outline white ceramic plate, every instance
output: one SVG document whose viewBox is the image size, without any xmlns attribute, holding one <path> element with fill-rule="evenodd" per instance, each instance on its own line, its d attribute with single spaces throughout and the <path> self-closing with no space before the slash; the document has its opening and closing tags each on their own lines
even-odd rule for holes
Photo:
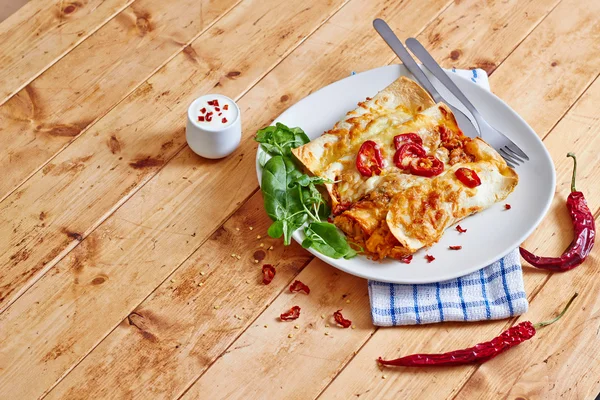
<svg viewBox="0 0 600 400">
<path fill-rule="evenodd" d="M 555 187 L 555 172 L 551 157 L 536 134 L 522 118 L 500 99 L 487 90 L 464 78 L 451 74 L 452 79 L 489 122 L 516 142 L 530 157 L 530 161 L 516 169 L 520 179 L 517 188 L 505 201 L 462 221 L 459 225 L 469 231 L 460 235 L 453 227 L 448 229 L 439 242 L 426 251 L 437 259 L 429 264 L 425 259 L 425 249 L 416 253 L 411 263 L 407 265 L 391 259 L 376 263 L 361 255 L 348 260 L 330 258 L 312 250 L 308 250 L 327 263 L 343 271 L 364 278 L 393 283 L 431 283 L 459 277 L 487 266 L 513 250 L 530 235 L 546 213 L 551 203 Z M 402 65 L 389 65 L 354 75 L 327 86 L 303 99 L 288 109 L 275 120 L 291 127 L 300 126 L 312 140 L 329 129 L 360 101 L 374 95 L 402 75 L 412 77 Z M 447 90 L 433 82 L 443 96 L 459 108 L 464 109 Z M 292 237 L 300 244 L 304 236 L 302 230 L 297 230 Z M 259 145 L 257 157 L 257 173 L 260 182 L 262 173 L 258 157 L 262 150 Z M 462 245 L 462 251 L 447 250 L 449 245 Z M 511 204 L 512 210 L 504 210 L 504 203 Z"/>
</svg>

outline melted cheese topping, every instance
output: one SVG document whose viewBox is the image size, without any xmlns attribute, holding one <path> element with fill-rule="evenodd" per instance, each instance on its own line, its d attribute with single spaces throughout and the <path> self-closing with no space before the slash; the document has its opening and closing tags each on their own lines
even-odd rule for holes
<svg viewBox="0 0 600 400">
<path fill-rule="evenodd" d="M 368 255 L 375 259 L 387 257 L 401 258 L 438 241 L 446 228 L 463 218 L 507 197 L 517 184 L 518 178 L 496 151 L 480 139 L 470 139 L 462 134 L 449 108 L 444 103 L 434 104 L 421 88 L 415 90 L 415 82 L 402 78 L 350 113 L 329 132 L 292 152 L 315 175 L 328 178 L 335 183 L 325 185 L 331 197 L 335 217 L 334 222 L 354 242 L 363 247 Z M 394 136 L 404 133 L 416 133 L 422 139 L 425 152 L 444 162 L 444 172 L 433 178 L 412 175 L 394 164 L 393 158 L 396 151 L 393 141 Z M 356 159 L 359 148 L 367 140 L 374 140 L 382 152 L 383 166 L 381 174 L 368 177 L 362 176 L 356 167 Z M 454 172 L 462 166 L 477 171 L 482 183 L 476 188 L 468 188 L 457 179 Z"/>
</svg>

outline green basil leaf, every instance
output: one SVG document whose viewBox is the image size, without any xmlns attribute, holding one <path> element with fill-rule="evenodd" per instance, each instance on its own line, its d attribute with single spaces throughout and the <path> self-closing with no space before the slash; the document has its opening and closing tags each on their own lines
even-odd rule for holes
<svg viewBox="0 0 600 400">
<path fill-rule="evenodd" d="M 279 238 L 283 235 L 284 231 L 284 221 L 280 220 L 273 222 L 269 228 L 268 229 L 267 233 L 270 237 L 275 238 Z"/>
<path fill-rule="evenodd" d="M 258 159 L 259 164 L 263 169 L 267 161 L 267 152 L 263 151 L 262 150 L 259 154 Z"/>
<path fill-rule="evenodd" d="M 344 235 L 332 224 L 325 222 L 314 222 L 305 227 L 305 235 L 311 241 L 310 246 L 319 252 L 335 259 L 343 257 L 347 259 L 353 257 L 357 254 L 348 244 Z"/>
</svg>

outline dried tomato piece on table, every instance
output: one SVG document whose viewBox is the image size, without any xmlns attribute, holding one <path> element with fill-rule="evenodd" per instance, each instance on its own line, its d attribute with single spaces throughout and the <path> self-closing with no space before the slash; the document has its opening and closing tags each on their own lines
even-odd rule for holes
<svg viewBox="0 0 600 400">
<path fill-rule="evenodd" d="M 352 322 L 353 321 L 344 318 L 341 312 L 342 310 L 340 309 L 336 311 L 333 315 L 337 324 L 338 324 L 344 328 L 347 328 L 351 326 Z"/>
<path fill-rule="evenodd" d="M 267 285 L 271 283 L 276 273 L 276 271 L 274 267 L 270 264 L 264 264 L 262 268 L 263 278 L 263 282 L 266 286 Z"/>
<path fill-rule="evenodd" d="M 310 288 L 305 284 L 298 280 L 295 280 L 290 287 L 290 291 L 293 292 L 304 292 L 305 294 L 309 294 L 310 292 Z"/>
<path fill-rule="evenodd" d="M 297 319 L 300 315 L 301 310 L 299 306 L 293 306 L 292 308 L 285 312 L 280 315 L 280 319 L 283 321 L 288 321 Z"/>
</svg>

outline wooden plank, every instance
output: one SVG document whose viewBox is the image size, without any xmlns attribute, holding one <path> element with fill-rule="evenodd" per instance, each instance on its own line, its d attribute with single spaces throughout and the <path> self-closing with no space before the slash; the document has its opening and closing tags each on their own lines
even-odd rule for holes
<svg viewBox="0 0 600 400">
<path fill-rule="evenodd" d="M 78 398 L 128 398 L 133 393 L 140 398 L 177 398 L 197 376 L 197 371 L 206 369 L 249 324 L 255 325 L 254 317 L 284 289 L 311 257 L 297 244 L 288 247 L 278 246 L 272 251 L 267 249 L 278 241 L 266 237 L 257 240 L 257 234 L 264 235 L 271 221 L 264 215 L 261 194 L 257 193 L 221 227 L 173 274 L 141 305 L 130 313 L 110 335 L 114 340 L 102 342 L 94 353 L 102 356 L 102 363 L 89 363 L 87 357 L 63 383 L 50 392 L 47 398 L 73 399 Z M 81 282 L 102 282 L 103 286 L 109 285 L 116 276 L 103 268 L 103 275 L 91 268 L 84 268 L 79 278 Z M 278 272 L 270 285 L 263 285 L 261 269 L 263 262 L 272 263 Z M 83 393 L 79 384 L 82 379 L 92 383 Z M 253 263 L 255 257 L 262 259 L 260 264 Z M 241 256 L 241 260 L 231 257 L 232 253 Z M 77 248 L 73 253 L 85 256 Z"/>
<path fill-rule="evenodd" d="M 349 398 L 357 395 L 374 398 L 386 397 L 425 398 L 439 398 L 454 395 L 474 370 L 474 367 L 429 371 L 426 379 L 418 379 L 417 374 L 426 372 L 422 371 L 404 371 L 385 380 L 381 378 L 383 374 L 374 361 L 380 355 L 406 354 L 412 351 L 440 351 L 439 329 L 440 325 L 426 327 L 403 328 L 399 330 L 379 330 L 342 373 L 323 394 L 323 398 Z M 506 326 L 506 320 L 490 323 L 461 326 L 457 324 L 446 325 L 448 331 L 445 335 L 441 345 L 448 349 L 464 347 L 471 344 L 474 336 L 491 337 Z M 254 387 L 246 383 L 256 381 L 258 387 L 268 392 L 280 390 L 280 381 L 274 380 L 272 385 L 262 379 L 260 375 L 274 367 L 280 375 L 287 376 L 294 374 L 303 376 L 302 366 L 298 363 L 292 363 L 286 371 L 281 365 L 288 364 L 279 356 L 270 363 L 263 359 L 262 368 L 255 373 L 244 371 L 242 384 L 246 392 L 251 392 Z M 216 376 L 230 370 L 237 359 L 227 363 L 218 361 L 200 380 L 191 390 L 191 397 L 201 392 L 206 393 L 215 382 Z M 267 349 L 271 353 L 286 352 L 285 338 L 278 337 L 278 347 Z M 309 377 L 318 380 L 322 374 L 327 374 L 331 371 L 324 368 Z M 571 104 L 563 102 L 563 108 L 555 121 L 559 119 L 561 115 Z M 232 346 L 237 347 L 244 342 L 245 333 Z M 241 366 L 248 360 L 242 354 L 239 359 Z M 437 384 L 432 386 L 430 379 L 433 374 Z M 312 267 L 311 263 L 302 274 L 308 273 Z M 235 397 L 237 392 L 228 392 L 228 396 Z M 356 347 L 346 344 L 349 352 Z M 591 70 L 590 76 L 594 77 L 597 71 Z M 357 338 L 355 345 L 361 343 L 361 338 Z M 321 347 L 312 349 L 320 351 Z M 305 377 L 304 381 L 312 381 Z"/>
<path fill-rule="evenodd" d="M 322 41 L 323 36 L 311 36 L 301 47 L 303 54 L 318 60 L 314 55 L 328 53 L 320 62 L 306 68 L 306 58 L 289 58 L 239 101 L 243 111 L 246 140 L 242 148 L 229 158 L 219 161 L 202 160 L 186 149 L 99 228 L 83 241 L 81 249 L 94 248 L 91 256 L 84 249 L 79 257 L 85 268 L 107 277 L 102 285 L 88 285 L 94 277 L 74 283 L 74 273 L 82 268 L 72 268 L 76 254 L 63 260 L 0 317 L 0 323 L 22 341 L 34 340 L 40 347 L 29 353 L 19 353 L 19 343 L 6 344 L 6 354 L 14 354 L 15 358 L 7 359 L 0 367 L 5 369 L 4 376 L 26 376 L 44 371 L 45 382 L 41 382 L 34 390 L 48 384 L 49 378 L 58 379 L 83 357 L 180 264 L 184 261 L 257 186 L 253 164 L 256 144 L 250 138 L 258 128 L 270 122 L 275 115 L 292 101 L 285 93 L 307 94 L 309 90 L 340 77 L 321 74 L 325 67 L 343 59 L 348 64 L 340 66 L 337 72 L 347 76 L 359 54 L 340 59 L 354 39 L 368 32 L 369 40 L 363 37 L 364 43 L 384 47 L 371 30 L 354 27 L 352 21 L 358 7 L 353 3 L 352 12 L 324 26 L 340 41 L 330 42 Z M 389 12 L 400 16 L 404 10 L 425 11 L 421 2 L 412 1 L 399 7 L 391 7 Z M 61 343 L 77 343 L 54 360 L 43 360 Z M 367 68 L 377 65 L 383 52 L 372 50 L 372 58 L 362 62 Z M 76 303 L 78 319 L 73 320 L 64 304 Z M 35 332 L 47 332 L 46 326 L 53 326 L 48 341 L 39 339 Z M 73 290 L 83 287 L 93 286 L 94 293 L 88 296 L 82 288 L 73 301 Z M 40 298 L 47 298 L 49 293 L 54 293 L 42 311 L 35 302 Z M 230 85 L 236 81 L 224 78 L 222 82 L 227 94 L 234 96 Z M 0 377 L 0 388 L 12 387 L 14 382 Z M 110 377 L 99 376 L 96 382 L 110 386 Z M 100 316 L 96 310 L 110 303 L 110 308 Z M 421 25 L 426 24 L 433 15 L 422 14 Z M 137 375 L 130 375 L 131 386 L 138 386 Z M 186 77 L 174 82 L 170 85 L 184 85 Z M 349 28 L 358 36 L 347 35 Z M 272 109 L 264 105 L 277 103 Z M 128 386 L 121 378 L 119 385 Z M 137 282 L 131 286 L 125 282 Z M 120 348 L 120 342 L 114 346 Z"/>
<path fill-rule="evenodd" d="M 196 40 L 187 50 L 176 57 L 78 139 L 77 146 L 69 146 L 0 205 L 0 234 L 5 240 L 0 245 L 0 264 L 6 266 L 0 275 L 0 308 L 4 308 L 94 229 L 185 146 L 184 128 L 187 105 L 199 94 L 214 91 L 237 97 L 257 81 L 284 56 L 341 6 L 345 0 L 330 0 L 308 10 L 298 5 L 286 8 L 285 13 L 266 4 L 253 1 L 241 4 Z M 209 169 L 223 171 L 234 168 L 237 158 L 229 157 L 229 168 L 204 159 L 196 161 Z M 230 204 L 246 199 L 256 186 L 254 179 L 243 184 L 252 186 Z M 289 25 L 289 19 L 301 11 L 302 16 L 295 25 Z M 239 41 L 240 35 L 254 39 L 250 44 Z M 245 177 L 234 174 L 240 181 Z"/>
<path fill-rule="evenodd" d="M 544 376 L 582 376 L 587 385 L 576 382 L 581 391 L 598 387 L 594 373 L 588 374 L 590 363 L 559 363 L 548 365 L 542 362 L 555 348 L 556 340 L 547 340 L 548 350 L 536 347 L 538 354 L 506 354 L 478 369 L 471 366 L 467 367 L 430 370 L 385 370 L 389 383 L 384 383 L 370 379 L 377 369 L 368 362 L 381 354 L 390 357 L 396 354 L 407 354 L 413 352 L 438 352 L 472 345 L 474 336 L 480 341 L 492 338 L 514 322 L 500 321 L 493 323 L 453 326 L 449 327 L 442 341 L 439 336 L 440 325 L 415 328 L 420 331 L 411 335 L 403 328 L 394 331 L 395 335 L 388 334 L 389 330 L 379 330 L 358 355 L 323 394 L 322 398 L 343 398 L 358 393 L 367 398 L 373 398 L 383 395 L 415 395 L 423 389 L 422 398 L 434 397 L 438 398 L 451 397 L 460 391 L 459 398 L 520 396 L 527 398 L 549 392 L 556 380 L 547 380 Z M 557 193 L 548 216 L 532 236 L 523 245 L 542 254 L 559 254 L 572 239 L 572 232 L 563 228 L 570 224 L 564 203 L 569 190 L 572 162 L 564 156 L 567 151 L 575 151 L 579 157 L 579 189 L 585 190 L 591 210 L 597 213 L 600 209 L 600 202 L 597 198 L 599 188 L 595 172 L 600 166 L 600 159 L 594 149 L 598 146 L 600 127 L 596 113 L 596 106 L 600 98 L 600 81 L 596 80 L 546 138 L 545 143 L 555 161 L 557 172 Z M 547 285 L 554 288 L 555 279 L 573 291 L 582 286 L 575 277 L 568 285 L 570 273 L 552 275 L 547 284 L 550 275 L 546 272 L 533 269 L 524 265 L 525 284 L 530 299 L 535 296 L 529 312 L 521 319 L 537 321 L 547 316 L 549 311 L 557 308 L 550 305 L 560 297 L 552 293 L 565 292 L 546 290 Z M 564 338 L 560 349 L 566 349 L 565 353 L 573 357 L 580 357 L 582 353 L 570 336 Z M 577 271 L 589 271 L 592 281 L 597 272 L 597 261 L 592 254 L 591 259 Z M 587 319 L 593 318 L 595 306 L 585 307 L 587 311 L 571 317 L 578 320 L 581 327 Z M 599 342 L 582 332 L 584 339 L 580 343 L 595 346 Z M 417 375 L 425 375 L 423 382 L 435 380 L 436 385 L 417 385 Z M 509 391 L 514 384 L 515 374 L 520 374 L 521 383 L 517 390 Z M 561 384 L 565 392 L 573 381 L 565 379 Z M 554 326 L 564 334 L 569 328 Z M 584 289 L 589 293 L 597 292 L 597 288 Z M 561 369 L 569 365 L 569 375 Z M 595 304 L 582 299 L 580 304 Z M 539 317 L 532 316 L 535 310 L 539 311 Z M 597 330 L 592 326 L 589 330 L 593 333 Z M 572 368 L 580 368 L 580 375 Z M 514 352 L 521 352 L 523 346 Z M 531 373 L 525 375 L 525 369 Z M 562 298 L 569 297 L 566 293 Z"/>
<path fill-rule="evenodd" d="M 467 398 L 475 392 L 484 393 L 497 393 L 502 396 L 519 395 L 523 397 L 556 398 L 564 396 L 568 398 L 592 398 L 600 389 L 600 384 L 597 380 L 600 343 L 597 320 L 599 309 L 597 294 L 600 289 L 597 277 L 600 272 L 597 247 L 585 263 L 575 270 L 566 273 L 550 275 L 546 272 L 525 267 L 527 290 L 538 292 L 529 312 L 520 319 L 536 322 L 545 318 L 576 291 L 583 296 L 577 300 L 577 305 L 562 322 L 539 331 L 539 337 L 527 346 L 523 345 L 512 354 L 479 368 L 463 388 L 458 397 Z M 572 231 L 564 228 L 570 226 L 570 219 L 566 210 L 565 201 L 569 191 L 572 160 L 565 157 L 567 151 L 574 151 L 578 157 L 578 173 L 577 188 L 585 193 L 590 209 L 597 214 L 600 210 L 600 188 L 596 171 L 600 166 L 600 158 L 595 150 L 600 144 L 600 121 L 597 116 L 597 105 L 600 100 L 600 80 L 596 80 L 590 88 L 559 123 L 544 142 L 555 160 L 557 171 L 557 191 L 549 217 L 523 245 L 538 254 L 559 255 L 572 239 Z"/>
<path fill-rule="evenodd" d="M 565 107 L 574 103 L 600 72 L 598 66 L 600 59 L 600 31 L 595 24 L 594 15 L 600 15 L 600 2 L 589 2 L 578 0 L 563 0 L 539 27 L 513 53 L 491 79 L 491 84 L 495 93 L 517 111 L 543 137 L 557 122 L 564 113 Z"/>
<path fill-rule="evenodd" d="M 148 183 L 147 189 L 121 207 L 118 213 L 83 242 L 73 254 L 61 261 L 54 270 L 0 316 L 2 343 L 0 358 L 0 391 L 14 398 L 40 396 L 77 363 L 205 240 L 256 188 L 255 174 L 251 168 L 240 169 L 240 162 L 253 156 L 238 152 L 222 162 L 203 159 L 186 150 L 169 164 L 170 168 Z M 63 162 L 56 164 L 39 183 L 57 194 L 65 187 L 77 188 L 81 184 L 85 198 L 75 198 L 68 204 L 55 204 L 73 213 L 69 218 L 76 223 L 87 218 L 87 212 L 100 217 L 102 207 L 121 198 L 119 191 L 129 194 L 132 185 L 143 184 L 184 145 L 183 116 L 190 101 L 196 96 L 217 86 L 220 92 L 236 98 L 332 14 L 345 4 L 341 1 L 321 2 L 308 10 L 301 5 L 274 8 L 264 2 L 251 1 L 241 4 L 202 36 L 202 46 L 177 57 L 83 136 L 86 146 L 72 146 L 58 156 Z M 44 222 L 48 224 L 54 212 L 53 230 L 64 226 L 65 217 L 42 200 Z M 59 234 L 81 242 L 88 233 L 73 227 Z M 113 155 L 107 143 L 112 134 L 121 142 L 121 152 Z M 20 199 L 34 200 L 37 184 L 25 190 Z M 78 160 L 75 154 L 92 154 L 92 159 Z M 303 15 L 294 26 L 288 23 L 298 13 Z M 88 279 L 79 276 L 87 271 L 92 275 Z M 238 42 L 240 35 L 248 38 L 248 42 Z M 40 341 L 39 333 L 49 336 Z M 54 187 L 48 183 L 47 177 L 53 180 Z M 45 235 L 44 244 L 52 238 Z M 36 304 L 42 298 L 45 306 Z M 249 183 L 252 189 L 243 190 Z"/>
<path fill-rule="evenodd" d="M 452 67 L 469 69 L 480 68 L 491 74 L 531 32 L 561 0 L 555 0 L 544 3 L 536 0 L 518 1 L 460 1 L 454 6 L 452 13 L 445 13 L 425 30 L 419 38 L 425 47 L 436 56 L 436 60 L 447 69 Z M 499 36 L 505 36 L 507 41 L 493 39 Z M 397 30 L 402 33 L 402 25 L 397 25 Z"/>
<path fill-rule="evenodd" d="M 135 0 L 87 0 L 83 1 L 43 0 L 31 0 L 14 14 L 0 24 L 0 66 L 0 105 L 59 59 L 134 1 Z"/>
<path fill-rule="evenodd" d="M 26 179 L 42 167 L 58 152 L 74 140 L 91 125 L 105 114 L 194 39 L 234 6 L 239 0 L 229 0 L 216 2 L 188 0 L 179 1 L 175 8 L 172 3 L 159 0 L 139 0 L 110 21 L 0 107 L 0 140 L 3 144 L 3 150 L 0 156 L 0 169 L 4 172 L 0 187 L 0 199 L 4 198 L 13 191 Z"/>
<path fill-rule="evenodd" d="M 341 16 L 355 3 L 351 3 L 313 35 L 277 68 L 258 85 L 249 92 L 241 101 L 242 108 L 246 116 L 250 113 L 257 118 L 265 114 L 265 106 L 268 110 L 272 107 L 277 110 L 281 109 L 283 104 L 297 98 L 290 99 L 290 93 L 298 94 L 298 98 L 303 96 L 302 90 L 309 91 L 316 82 L 308 81 L 313 84 L 303 83 L 298 89 L 292 90 L 282 85 L 291 71 L 298 70 L 302 80 L 316 76 L 322 79 L 330 79 L 323 66 L 328 64 L 317 64 L 307 69 L 304 60 L 315 58 L 320 53 L 338 61 L 333 70 L 337 73 L 347 74 L 348 68 L 345 63 L 341 63 L 338 53 L 330 50 L 331 38 L 341 35 L 330 35 L 343 28 L 339 27 L 338 19 L 343 20 L 349 20 Z M 80 386 L 82 381 L 96 381 L 101 388 L 111 388 L 116 384 L 115 377 L 106 378 L 101 374 L 96 375 L 94 365 L 105 365 L 109 360 L 114 364 L 115 360 L 123 358 L 123 366 L 127 365 L 129 357 L 139 357 L 128 352 L 128 348 L 136 348 L 137 336 L 130 335 L 126 338 L 110 335 L 102 345 L 88 357 L 62 382 L 55 388 L 58 398 Z M 373 44 L 369 43 L 366 38 L 356 38 L 351 35 L 346 36 L 350 42 L 364 43 L 363 47 L 369 49 L 376 45 L 378 39 L 375 36 Z M 182 368 L 187 369 L 189 365 L 184 363 L 178 358 L 173 362 L 170 355 L 165 362 L 178 364 L 182 364 Z M 362 66 L 366 61 L 363 53 L 362 61 L 352 60 Z M 372 55 L 382 54 L 381 50 L 374 48 Z M 132 386 L 137 387 L 137 378 L 132 377 L 133 381 Z M 168 207 L 168 210 L 181 209 L 182 206 Z M 365 31 L 359 26 L 355 26 L 360 33 Z M 198 210 L 206 206 L 198 202 Z M 203 185 L 203 191 L 205 192 L 210 185 Z M 173 366 L 175 374 L 179 373 L 177 367 Z M 124 378 L 119 378 L 119 384 L 123 384 Z M 146 186 L 139 194 L 147 192 Z M 218 194 L 213 194 L 213 198 L 220 198 Z M 169 170 L 168 166 L 159 176 Z M 186 218 L 177 216 L 178 221 Z M 339 51 L 344 51 L 345 47 L 341 46 Z M 360 341 L 354 345 L 360 346 Z M 286 72 L 280 75 L 279 71 Z M 244 148 L 243 152 L 250 151 Z M 405 14 L 399 12 L 398 16 Z M 149 306 L 144 303 L 144 308 Z M 267 120 L 272 116 L 266 116 Z M 329 62 L 329 59 L 322 62 Z M 258 380 L 257 384 L 263 381 Z M 342 367 L 343 363 L 337 367 Z M 121 210 L 115 216 L 119 215 Z M 360 12 L 364 14 L 364 10 Z"/>
<path fill-rule="evenodd" d="M 264 397 L 267 392 L 272 398 L 291 399 L 307 399 L 316 397 L 370 336 L 373 330 L 369 309 L 369 302 L 366 281 L 337 270 L 315 258 L 296 278 L 311 287 L 311 295 L 282 293 L 201 377 L 186 393 L 183 399 L 209 398 L 214 399 L 243 399 Z M 278 315 L 295 305 L 302 307 L 300 317 L 294 322 L 278 321 Z M 337 309 L 343 309 L 343 314 L 352 321 L 356 329 L 339 327 L 334 323 L 333 314 Z"/>
</svg>

